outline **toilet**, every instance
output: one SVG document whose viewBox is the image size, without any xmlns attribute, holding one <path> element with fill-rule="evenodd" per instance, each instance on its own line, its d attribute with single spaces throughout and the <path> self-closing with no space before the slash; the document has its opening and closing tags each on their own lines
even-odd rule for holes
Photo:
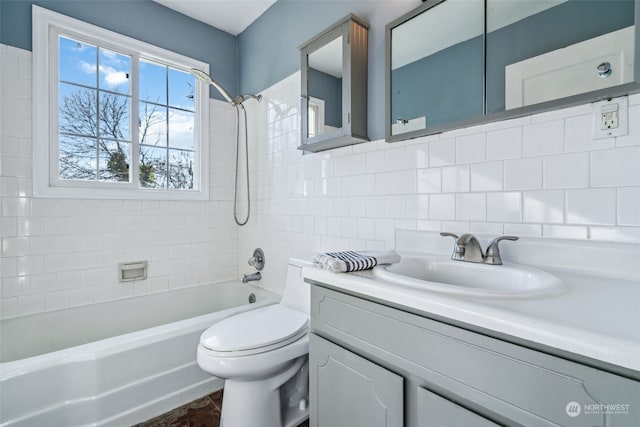
<svg viewBox="0 0 640 427">
<path fill-rule="evenodd" d="M 308 354 L 309 342 L 308 337 L 310 305 L 310 286 L 302 279 L 302 267 L 307 264 L 303 261 L 289 259 L 285 288 L 281 301 L 277 304 L 269 305 L 237 314 L 224 319 L 209 327 L 201 336 L 197 351 L 197 360 L 201 369 L 225 381 L 220 427 L 295 427 L 308 417 Z"/>
</svg>

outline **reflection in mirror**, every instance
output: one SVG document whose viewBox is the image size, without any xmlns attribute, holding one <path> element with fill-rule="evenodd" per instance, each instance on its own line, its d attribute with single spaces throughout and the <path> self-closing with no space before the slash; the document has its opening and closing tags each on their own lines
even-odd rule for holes
<svg viewBox="0 0 640 427">
<path fill-rule="evenodd" d="M 634 53 L 634 0 L 487 0 L 487 72 L 486 77 L 487 113 L 493 113 L 548 101 L 628 83 L 634 81 L 633 59 Z"/>
<path fill-rule="evenodd" d="M 308 99 L 308 129 L 307 134 L 309 138 L 338 130 L 342 127 L 342 105 L 343 37 L 340 36 L 329 43 L 312 52 L 308 57 L 308 77 L 307 81 Z"/>
<path fill-rule="evenodd" d="M 636 24 L 640 19 L 640 0 L 427 0 L 424 4 L 387 25 L 387 65 L 386 138 L 389 142 L 441 132 L 459 127 L 517 117 L 569 106 L 640 92 L 640 71 L 634 60 L 640 56 L 640 30 Z M 482 49 L 456 56 L 451 54 L 479 40 L 478 30 L 483 27 L 484 62 L 471 61 Z M 414 73 L 409 69 L 424 61 L 433 63 Z M 482 108 L 476 105 L 482 91 Z"/>
<path fill-rule="evenodd" d="M 390 75 L 391 118 L 391 135 L 395 135 L 456 122 L 483 115 L 483 81 L 484 67 L 483 60 L 484 8 L 483 0 L 448 0 L 444 2 L 432 1 L 433 6 L 399 25 L 391 29 Z"/>
</svg>

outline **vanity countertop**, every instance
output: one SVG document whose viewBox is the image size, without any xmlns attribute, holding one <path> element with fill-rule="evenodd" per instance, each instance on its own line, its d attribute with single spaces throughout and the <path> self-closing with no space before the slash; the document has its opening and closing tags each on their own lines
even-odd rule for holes
<svg viewBox="0 0 640 427">
<path fill-rule="evenodd" d="M 381 280 L 373 276 L 372 271 L 344 274 L 337 274 L 314 267 L 304 267 L 303 276 L 307 279 L 329 285 L 337 289 L 412 312 L 461 326 L 482 333 L 489 334 L 493 331 L 498 338 L 514 337 L 516 342 L 528 342 L 592 359 L 612 365 L 640 372 L 640 282 L 637 278 L 640 274 L 607 274 L 599 271 L 554 265 L 540 268 L 555 275 L 565 283 L 566 291 L 558 295 L 532 298 L 498 298 L 458 296 L 403 286 Z M 640 272 L 638 266 L 628 266 L 630 272 Z M 634 251 L 639 247 L 631 246 Z"/>
<path fill-rule="evenodd" d="M 302 274 L 305 278 L 324 283 L 351 293 L 429 316 L 435 316 L 483 329 L 493 331 L 633 370 L 640 371 L 640 284 L 636 282 L 609 279 L 582 274 L 578 272 L 547 269 L 563 281 L 567 289 L 564 293 L 555 296 L 519 299 L 465 297 L 420 290 L 383 281 L 377 278 L 370 272 L 339 274 L 313 267 L 305 267 Z"/>
</svg>

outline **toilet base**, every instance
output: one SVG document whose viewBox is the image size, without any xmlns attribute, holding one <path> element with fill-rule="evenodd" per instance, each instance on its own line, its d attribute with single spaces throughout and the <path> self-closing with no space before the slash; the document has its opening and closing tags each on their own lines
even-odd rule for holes
<svg viewBox="0 0 640 427">
<path fill-rule="evenodd" d="M 220 427 L 294 427 L 307 419 L 309 414 L 308 403 L 308 359 L 306 355 L 297 359 L 279 374 L 274 377 L 251 381 L 242 381 L 227 379 L 225 383 Z M 303 404 L 299 403 L 304 400 Z"/>
</svg>

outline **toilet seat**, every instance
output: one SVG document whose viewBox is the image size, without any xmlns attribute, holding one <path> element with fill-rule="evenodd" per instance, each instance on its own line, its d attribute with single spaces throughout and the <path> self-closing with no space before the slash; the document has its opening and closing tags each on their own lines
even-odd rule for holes
<svg viewBox="0 0 640 427">
<path fill-rule="evenodd" d="M 309 319 L 307 314 L 279 304 L 275 304 L 237 314 L 222 320 L 208 328 L 201 336 L 200 343 L 212 356 L 221 357 L 231 357 L 256 354 L 273 350 L 287 345 L 299 339 L 307 334 Z"/>
</svg>

